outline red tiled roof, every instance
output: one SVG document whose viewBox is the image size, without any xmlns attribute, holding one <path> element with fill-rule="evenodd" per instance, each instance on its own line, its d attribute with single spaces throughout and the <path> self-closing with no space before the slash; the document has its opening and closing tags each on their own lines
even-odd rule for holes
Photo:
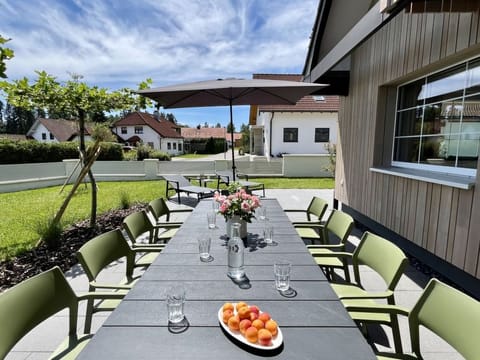
<svg viewBox="0 0 480 360">
<path fill-rule="evenodd" d="M 47 128 L 54 136 L 58 141 L 67 141 L 71 140 L 74 136 L 79 135 L 78 123 L 74 120 L 54 119 L 38 118 L 37 120 Z M 85 134 L 88 136 L 91 132 L 88 125 L 85 129 Z"/>
<path fill-rule="evenodd" d="M 182 137 L 189 139 L 198 139 L 219 138 L 224 138 L 227 140 L 231 140 L 231 136 L 229 132 L 227 132 L 226 128 L 199 128 L 201 129 L 193 128 L 181 128 Z M 242 133 L 234 133 L 234 141 L 242 138 Z"/>
<path fill-rule="evenodd" d="M 262 105 L 258 106 L 258 111 L 274 111 L 297 112 L 338 112 L 339 106 L 339 96 L 325 96 L 319 97 L 308 95 L 299 100 L 295 105 Z M 302 75 L 296 74 L 253 74 L 254 79 L 284 80 L 289 81 L 302 81 Z"/>
<path fill-rule="evenodd" d="M 114 126 L 141 126 L 146 125 L 150 127 L 164 138 L 179 138 L 183 137 L 175 130 L 180 127 L 162 117 L 160 121 L 155 119 L 154 116 L 148 113 L 140 112 L 132 112 L 122 119 L 115 122 Z"/>
</svg>

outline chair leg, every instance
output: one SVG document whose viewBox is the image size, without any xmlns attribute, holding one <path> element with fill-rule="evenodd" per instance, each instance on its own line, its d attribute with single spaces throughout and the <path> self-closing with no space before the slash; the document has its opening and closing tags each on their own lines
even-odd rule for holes
<svg viewBox="0 0 480 360">
<path fill-rule="evenodd" d="M 343 261 L 343 268 L 345 276 L 345 281 L 349 283 L 351 282 L 350 279 L 348 264 L 345 258 Z"/>
<path fill-rule="evenodd" d="M 88 299 L 87 302 L 86 308 L 86 312 L 84 328 L 84 334 L 90 334 L 91 330 L 91 326 L 93 314 L 94 300 L 92 299 Z"/>
<path fill-rule="evenodd" d="M 395 350 L 396 354 L 403 354 L 400 331 L 399 328 L 398 319 L 397 315 L 391 315 L 391 326 L 393 335 L 394 343 Z"/>
</svg>

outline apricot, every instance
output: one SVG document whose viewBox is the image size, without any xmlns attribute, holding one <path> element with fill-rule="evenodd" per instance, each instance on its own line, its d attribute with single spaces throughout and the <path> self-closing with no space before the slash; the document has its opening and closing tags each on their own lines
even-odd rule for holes
<svg viewBox="0 0 480 360">
<path fill-rule="evenodd" d="M 263 321 L 264 323 L 271 319 L 270 315 L 268 313 L 264 312 L 259 315 L 259 319 Z"/>
<path fill-rule="evenodd" d="M 258 319 L 258 314 L 254 312 L 250 312 L 250 319 L 252 322 L 257 319 Z"/>
<path fill-rule="evenodd" d="M 223 314 L 222 319 L 225 324 L 227 324 L 230 317 L 232 317 L 234 314 L 232 310 L 228 309 L 224 311 L 223 310 Z"/>
<path fill-rule="evenodd" d="M 272 339 L 272 335 L 270 331 L 266 329 L 259 329 L 258 332 L 257 337 L 258 335 L 258 342 L 262 345 L 266 345 L 264 346 L 270 345 Z"/>
<path fill-rule="evenodd" d="M 252 326 L 252 322 L 248 319 L 244 319 L 242 320 L 241 320 L 239 325 L 239 329 L 242 334 L 245 334 L 246 330 L 250 327 Z"/>
<path fill-rule="evenodd" d="M 258 340 L 258 329 L 252 326 L 248 328 L 247 328 L 245 332 L 245 337 L 247 340 L 248 341 L 252 343 L 256 343 Z"/>
<path fill-rule="evenodd" d="M 241 307 L 248 306 L 248 304 L 244 302 L 238 302 L 236 305 L 236 307 L 237 313 Z"/>
<path fill-rule="evenodd" d="M 271 332 L 272 336 L 276 336 L 278 331 L 278 326 L 275 320 L 269 319 L 265 324 L 265 329 L 269 330 Z"/>
<path fill-rule="evenodd" d="M 240 307 L 237 311 L 237 313 L 240 319 L 250 319 L 250 310 L 248 306 L 242 306 L 244 307 Z"/>
<path fill-rule="evenodd" d="M 252 322 L 252 326 L 258 329 L 259 330 L 263 328 L 264 328 L 264 322 L 262 320 L 258 319 L 257 319 Z"/>
<path fill-rule="evenodd" d="M 256 313 L 258 315 L 260 313 L 260 309 L 255 305 L 251 305 L 249 306 L 250 312 Z"/>
<path fill-rule="evenodd" d="M 224 304 L 222 309 L 223 311 L 230 310 L 231 310 L 233 314 L 234 310 L 234 305 L 232 303 L 228 303 L 228 302 Z"/>
<path fill-rule="evenodd" d="M 238 331 L 239 329 L 240 320 L 238 316 L 239 315 L 234 315 L 229 318 L 227 324 L 230 330 L 234 331 Z"/>
</svg>

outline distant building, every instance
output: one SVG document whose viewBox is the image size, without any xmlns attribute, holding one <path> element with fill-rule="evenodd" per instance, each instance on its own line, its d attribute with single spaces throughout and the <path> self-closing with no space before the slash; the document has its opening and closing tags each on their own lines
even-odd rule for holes
<svg viewBox="0 0 480 360">
<path fill-rule="evenodd" d="M 78 139 L 79 133 L 78 122 L 74 120 L 56 119 L 37 118 L 27 133 L 27 137 L 34 139 L 40 142 L 58 142 L 73 141 Z M 85 141 L 91 140 L 91 130 L 89 126 L 86 126 L 85 131 Z"/>
<path fill-rule="evenodd" d="M 26 135 L 18 134 L 0 134 L 0 140 L 5 139 L 14 141 L 18 141 L 27 140 L 27 136 Z"/>
<path fill-rule="evenodd" d="M 209 138 L 218 139 L 225 139 L 228 147 L 231 147 L 231 133 L 225 128 L 181 128 L 181 133 L 185 140 L 186 141 L 190 141 L 196 139 L 211 139 Z M 236 147 L 241 146 L 242 133 L 234 133 L 234 141 Z"/>
<path fill-rule="evenodd" d="M 178 155 L 184 153 L 184 141 L 180 131 L 180 127 L 160 115 L 154 115 L 143 112 L 133 112 L 114 123 L 112 130 L 117 137 L 126 144 L 134 146 L 140 143 L 142 143 L 156 150 L 160 150 L 168 153 L 172 155 Z"/>
<path fill-rule="evenodd" d="M 278 156 L 285 153 L 292 154 L 328 154 L 327 144 L 337 144 L 337 125 L 339 102 L 338 96 L 308 96 L 302 97 L 295 105 L 251 105 L 250 110 L 250 151 L 251 155 L 270 156 Z M 302 81 L 302 76 L 297 74 L 254 74 L 252 78 L 259 79 L 283 80 L 292 81 Z"/>
</svg>

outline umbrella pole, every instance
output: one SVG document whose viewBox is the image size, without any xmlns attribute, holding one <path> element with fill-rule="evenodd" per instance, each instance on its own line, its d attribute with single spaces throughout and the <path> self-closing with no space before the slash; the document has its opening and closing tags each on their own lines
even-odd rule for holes
<svg viewBox="0 0 480 360">
<path fill-rule="evenodd" d="M 232 99 L 229 100 L 230 106 L 230 118 L 231 134 L 232 154 L 232 170 L 233 182 L 237 181 L 236 180 L 236 169 L 234 157 L 234 135 L 233 116 L 232 103 Z"/>
</svg>

